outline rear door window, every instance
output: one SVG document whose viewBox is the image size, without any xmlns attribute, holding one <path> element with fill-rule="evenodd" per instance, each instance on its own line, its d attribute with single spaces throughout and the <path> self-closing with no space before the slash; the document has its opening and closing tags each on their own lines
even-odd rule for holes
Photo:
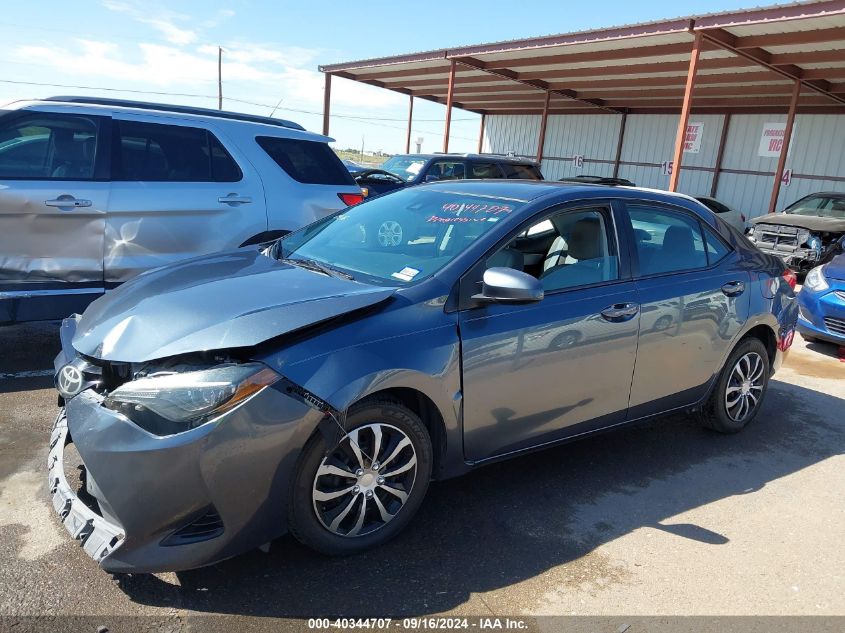
<svg viewBox="0 0 845 633">
<path fill-rule="evenodd" d="M 113 181 L 193 182 L 235 182 L 241 180 L 242 174 L 237 164 L 216 137 L 206 129 L 191 127 L 121 120 L 115 122 L 113 161 Z"/>
<path fill-rule="evenodd" d="M 639 262 L 640 274 L 644 276 L 704 268 L 708 265 L 708 261 L 699 220 L 684 214 L 657 207 L 632 204 L 627 206 L 635 238 L 635 244 Z"/>
<path fill-rule="evenodd" d="M 98 131 L 99 127 L 96 118 L 79 115 L 41 112 L 19 115 L 11 114 L 0 120 L 0 179 L 73 180 L 94 180 Z"/>
<path fill-rule="evenodd" d="M 538 180 L 542 179 L 539 170 L 536 166 L 510 163 L 502 163 L 500 165 L 507 179 L 517 179 Z"/>
<path fill-rule="evenodd" d="M 296 181 L 306 184 L 335 185 L 347 185 L 354 186 L 354 180 L 335 153 L 331 149 L 327 143 L 297 139 L 261 136 L 256 138 L 256 142 L 277 164 L 283 171 Z"/>
</svg>

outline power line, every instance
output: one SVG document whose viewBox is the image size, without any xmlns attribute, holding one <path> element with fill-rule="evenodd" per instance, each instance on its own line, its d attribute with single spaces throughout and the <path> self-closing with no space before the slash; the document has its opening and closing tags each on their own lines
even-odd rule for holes
<svg viewBox="0 0 845 633">
<path fill-rule="evenodd" d="M 122 92 L 126 93 L 159 96 L 169 96 L 189 98 L 212 99 L 218 99 L 216 95 L 145 90 L 95 86 L 66 84 L 0 79 L 0 83 L 46 87 L 65 88 L 112 92 Z M 232 97 L 224 97 L 225 100 L 263 108 L 276 108 L 280 110 L 322 116 L 322 112 L 278 106 Z M 406 119 L 375 117 L 369 117 L 358 115 L 332 113 L 331 117 L 354 120 L 369 121 L 405 121 Z M 438 122 L 442 119 L 416 119 L 420 122 Z M 452 122 L 461 121 L 465 122 L 476 120 L 468 118 L 457 119 L 453 118 Z"/>
</svg>

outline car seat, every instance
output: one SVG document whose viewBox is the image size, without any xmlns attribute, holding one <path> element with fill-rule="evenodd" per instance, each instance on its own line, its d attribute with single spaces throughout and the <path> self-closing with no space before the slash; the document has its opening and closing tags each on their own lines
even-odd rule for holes
<svg viewBox="0 0 845 633">
<path fill-rule="evenodd" d="M 597 217 L 588 217 L 577 221 L 573 226 L 567 241 L 568 253 L 564 261 L 545 270 L 540 277 L 545 288 L 572 287 L 599 282 L 611 273 L 609 259 L 606 255 L 604 234 L 601 223 Z M 561 233 L 561 228 L 556 226 Z"/>
</svg>

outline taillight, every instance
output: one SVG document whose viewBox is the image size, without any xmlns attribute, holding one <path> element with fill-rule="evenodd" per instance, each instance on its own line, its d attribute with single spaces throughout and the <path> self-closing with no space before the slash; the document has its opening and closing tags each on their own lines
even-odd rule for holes
<svg viewBox="0 0 845 633">
<path fill-rule="evenodd" d="M 346 206 L 353 206 L 363 201 L 364 197 L 362 193 L 337 193 L 338 196 Z"/>
<path fill-rule="evenodd" d="M 789 285 L 792 290 L 794 290 L 796 286 L 797 282 L 797 276 L 795 272 L 790 269 L 787 269 L 783 272 L 782 277 Z"/>
</svg>

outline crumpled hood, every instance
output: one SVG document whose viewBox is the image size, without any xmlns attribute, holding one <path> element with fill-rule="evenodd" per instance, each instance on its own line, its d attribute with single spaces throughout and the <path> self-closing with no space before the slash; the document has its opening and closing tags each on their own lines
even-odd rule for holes
<svg viewBox="0 0 845 633">
<path fill-rule="evenodd" d="M 845 281 L 845 254 L 841 254 L 831 260 L 824 268 L 824 273 L 828 278 L 841 281 Z"/>
<path fill-rule="evenodd" d="M 246 248 L 192 259 L 142 274 L 93 302 L 79 320 L 72 344 L 78 352 L 95 358 L 128 362 L 142 362 L 190 352 L 249 346 L 385 300 L 396 290 L 327 276 L 297 267 L 261 254 L 257 249 Z"/>
<path fill-rule="evenodd" d="M 793 214 L 778 213 L 776 214 L 768 214 L 751 219 L 752 224 L 772 224 L 793 226 L 807 229 L 812 231 L 831 232 L 845 232 L 845 219 L 841 219 L 816 216 L 808 216 Z"/>
</svg>

